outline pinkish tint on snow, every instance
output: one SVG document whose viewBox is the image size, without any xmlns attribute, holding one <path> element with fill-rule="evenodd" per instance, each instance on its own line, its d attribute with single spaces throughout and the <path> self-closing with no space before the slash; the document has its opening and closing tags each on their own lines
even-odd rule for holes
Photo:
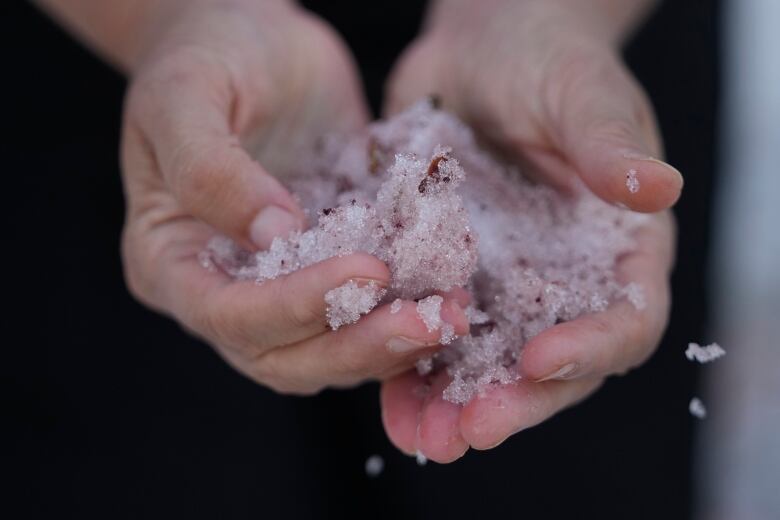
<svg viewBox="0 0 780 520">
<path fill-rule="evenodd" d="M 445 399 L 462 404 L 493 383 L 510 383 L 520 378 L 515 365 L 524 344 L 543 330 L 586 313 L 603 311 L 611 302 L 625 297 L 641 310 L 645 303 L 640 285 L 619 282 L 614 271 L 616 259 L 634 247 L 633 233 L 647 217 L 604 203 L 581 187 L 576 195 L 566 195 L 526 179 L 515 166 L 504 163 L 477 145 L 472 131 L 452 115 L 434 108 L 427 100 L 390 119 L 372 124 L 364 134 L 347 138 L 331 137 L 292 172 L 288 184 L 308 213 L 311 229 L 274 240 L 269 250 L 249 254 L 224 236 L 212 239 L 204 256 L 206 265 L 216 265 L 235 278 L 256 280 L 258 284 L 326 259 L 359 251 L 370 253 L 388 264 L 392 278 L 385 292 L 348 285 L 328 292 L 329 319 L 333 328 L 348 325 L 380 303 L 391 304 L 391 312 L 401 309 L 400 300 L 418 300 L 418 311 L 426 325 L 441 329 L 443 348 L 421 366 L 425 372 L 447 370 L 453 380 L 444 392 Z M 439 316 L 434 294 L 464 286 L 471 294 L 471 305 L 465 310 L 472 327 L 469 334 L 459 339 Z"/>
</svg>

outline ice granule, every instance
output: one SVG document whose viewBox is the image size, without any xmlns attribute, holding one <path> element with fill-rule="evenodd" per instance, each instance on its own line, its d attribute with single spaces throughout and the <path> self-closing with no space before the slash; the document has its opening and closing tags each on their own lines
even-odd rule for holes
<svg viewBox="0 0 780 520">
<path fill-rule="evenodd" d="M 631 169 L 627 172 L 626 179 L 626 185 L 630 193 L 634 194 L 639 192 L 640 188 L 640 184 L 637 175 L 637 170 Z"/>
<path fill-rule="evenodd" d="M 436 354 L 432 370 L 447 370 L 452 379 L 443 396 L 452 402 L 464 403 L 493 384 L 511 383 L 519 378 L 516 365 L 524 344 L 541 331 L 584 314 L 602 311 L 619 298 L 627 298 L 638 310 L 644 306 L 641 287 L 616 278 L 616 259 L 635 248 L 634 233 L 648 217 L 602 202 L 579 184 L 575 194 L 561 194 L 550 187 L 529 181 L 515 166 L 506 164 L 478 145 L 471 130 L 453 116 L 423 101 L 390 119 L 372 124 L 362 135 L 328 137 L 310 152 L 297 154 L 301 163 L 283 174 L 309 216 L 310 229 L 274 240 L 269 250 L 250 253 L 223 236 L 209 242 L 206 260 L 237 279 L 250 279 L 261 283 L 326 259 L 359 251 L 371 254 L 386 263 L 392 275 L 385 296 L 353 294 L 353 288 L 331 294 L 332 325 L 340 326 L 354 321 L 381 301 L 418 300 L 418 312 L 431 330 L 441 328 L 443 344 L 450 336 L 440 319 L 436 294 L 459 286 L 469 289 L 472 304 L 465 311 L 471 325 L 470 334 L 454 339 Z M 639 188 L 635 170 L 626 177 L 629 189 Z"/>
<path fill-rule="evenodd" d="M 707 416 L 707 411 L 702 401 L 697 397 L 693 397 L 689 404 L 689 412 L 695 417 L 699 419 L 703 419 Z"/>
<path fill-rule="evenodd" d="M 440 315 L 441 307 L 444 299 L 438 295 L 432 295 L 420 300 L 417 304 L 417 313 L 424 323 L 429 332 L 440 329 L 443 322 Z"/>
<path fill-rule="evenodd" d="M 327 292 L 325 296 L 325 301 L 327 305 L 327 319 L 331 329 L 336 330 L 342 326 L 356 322 L 363 315 L 368 313 L 377 305 L 384 295 L 385 291 L 376 282 L 372 281 L 362 286 L 358 285 L 353 279 L 343 285 Z"/>
<path fill-rule="evenodd" d="M 427 458 L 421 451 L 417 450 L 415 456 L 417 464 L 420 466 L 426 465 L 428 460 Z"/>
<path fill-rule="evenodd" d="M 700 363 L 704 363 L 711 362 L 725 355 L 725 351 L 721 346 L 716 343 L 704 346 L 701 346 L 696 343 L 689 343 L 685 353 L 687 358 L 692 361 L 694 360 Z"/>
<path fill-rule="evenodd" d="M 455 331 L 454 326 L 450 324 L 445 322 L 441 327 L 441 333 L 439 341 L 441 345 L 447 345 L 453 342 L 457 337 Z"/>
<path fill-rule="evenodd" d="M 376 478 L 381 474 L 383 470 L 385 465 L 384 460 L 380 455 L 376 454 L 369 456 L 365 462 L 365 471 L 366 475 L 372 478 Z"/>
<path fill-rule="evenodd" d="M 488 314 L 478 309 L 472 305 L 468 305 L 465 310 L 465 314 L 470 324 L 475 325 L 481 325 L 486 323 L 490 321 L 490 318 Z"/>
<path fill-rule="evenodd" d="M 209 271 L 216 271 L 217 267 L 212 260 L 212 256 L 208 250 L 198 252 L 198 261 L 201 266 L 205 269 Z"/>
<path fill-rule="evenodd" d="M 431 357 L 420 358 L 415 364 L 415 367 L 419 375 L 423 376 L 428 374 L 432 372 L 433 368 L 433 358 Z"/>
<path fill-rule="evenodd" d="M 402 301 L 399 297 L 392 302 L 392 303 L 390 307 L 390 312 L 391 314 L 395 314 L 399 312 L 401 310 L 402 306 Z"/>
<path fill-rule="evenodd" d="M 646 307 L 646 301 L 643 287 L 639 284 L 635 282 L 631 282 L 624 286 L 621 292 L 632 305 L 638 310 L 644 310 Z"/>
</svg>

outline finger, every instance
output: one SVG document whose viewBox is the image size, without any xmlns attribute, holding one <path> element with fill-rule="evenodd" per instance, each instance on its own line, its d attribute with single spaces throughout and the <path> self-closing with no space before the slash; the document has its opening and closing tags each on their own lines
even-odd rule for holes
<svg viewBox="0 0 780 520">
<path fill-rule="evenodd" d="M 615 57 L 602 53 L 590 59 L 582 58 L 565 63 L 551 73 L 560 87 L 551 89 L 549 117 L 553 135 L 563 153 L 589 188 L 600 197 L 610 202 L 623 204 L 636 211 L 653 212 L 671 207 L 679 197 L 683 182 L 681 174 L 674 168 L 658 159 L 662 149 L 649 103 L 639 87 Z"/>
<path fill-rule="evenodd" d="M 203 244 L 213 232 L 210 228 L 194 220 L 178 219 L 151 230 L 142 219 L 136 219 L 127 226 L 123 235 L 123 259 L 130 289 L 143 302 L 168 314 L 172 314 L 185 326 L 214 344 L 228 347 L 240 354 L 254 359 L 264 351 L 278 345 L 295 343 L 328 330 L 324 294 L 352 279 L 362 283 L 374 282 L 381 286 L 389 282 L 389 271 L 383 262 L 367 254 L 360 253 L 329 259 L 260 285 L 253 282 L 235 282 L 221 271 L 204 269 L 198 260 Z"/>
<path fill-rule="evenodd" d="M 223 343 L 251 346 L 254 353 L 258 355 L 275 346 L 293 344 L 325 332 L 329 330 L 325 297 L 327 292 L 352 280 L 361 285 L 373 282 L 383 288 L 389 284 L 390 272 L 383 262 L 363 252 L 346 256 L 331 258 L 276 279 L 265 281 L 261 286 L 252 281 L 245 281 L 228 284 L 212 298 L 203 302 L 193 302 L 194 305 L 202 305 L 210 327 Z"/>
<path fill-rule="evenodd" d="M 606 311 L 582 316 L 574 320 L 556 325 L 532 338 L 524 347 L 520 362 L 522 375 L 531 381 L 600 377 L 624 372 L 640 364 L 650 356 L 659 342 L 667 322 L 670 297 L 668 283 L 668 275 L 674 255 L 668 215 L 663 215 L 642 230 L 638 238 L 637 249 L 620 260 L 619 271 L 621 279 L 633 281 L 641 287 L 644 305 L 641 310 L 625 300 L 614 303 Z"/>
<path fill-rule="evenodd" d="M 449 384 L 452 378 L 443 370 L 434 376 L 431 384 L 431 388 L 424 402 L 418 428 L 416 443 L 417 449 L 430 460 L 441 463 L 453 462 L 465 454 L 469 446 L 460 433 L 460 417 L 462 409 L 460 405 L 447 401 L 443 398 L 443 391 Z"/>
<path fill-rule="evenodd" d="M 375 309 L 358 322 L 293 345 L 269 351 L 259 360 L 258 370 L 271 372 L 257 374 L 260 380 L 278 379 L 274 386 L 282 392 L 305 393 L 315 392 L 327 386 L 350 386 L 381 375 L 397 365 L 410 367 L 421 357 L 432 354 L 439 343 L 441 330 L 429 331 L 417 312 L 415 302 L 404 301 L 400 310 L 393 314 L 390 305 L 384 305 Z M 463 311 L 456 302 L 449 300 L 442 303 L 441 318 L 454 327 L 456 334 L 462 335 L 468 332 L 468 321 Z"/>
<path fill-rule="evenodd" d="M 582 379 L 571 381 L 552 381 L 537 383 L 521 380 L 513 384 L 492 387 L 483 394 L 478 395 L 465 405 L 460 415 L 460 430 L 463 437 L 471 447 L 481 450 L 493 448 L 510 436 L 524 429 L 537 425 L 560 411 L 580 401 L 596 390 L 603 381 L 596 379 Z"/>
<path fill-rule="evenodd" d="M 447 299 L 451 299 L 457 302 L 462 308 L 466 308 L 470 304 L 471 300 L 471 294 L 465 289 L 460 287 L 456 287 L 446 291 L 436 291 L 435 294 L 439 295 Z"/>
<path fill-rule="evenodd" d="M 422 376 L 417 375 L 416 371 L 410 370 L 396 377 L 383 382 L 380 391 L 380 400 L 383 426 L 391 442 L 401 451 L 409 455 L 414 455 L 416 451 L 417 431 L 423 404 L 426 396 L 430 391 L 430 387 Z"/>
<path fill-rule="evenodd" d="M 304 215 L 289 192 L 279 182 L 247 154 L 236 134 L 231 117 L 240 101 L 236 90 L 226 78 L 231 76 L 209 57 L 191 52 L 174 54 L 159 64 L 135 85 L 129 99 L 129 115 L 146 139 L 164 179 L 184 210 L 230 236 L 246 247 L 266 248 L 275 236 L 285 236 L 291 231 L 303 227 Z"/>
</svg>

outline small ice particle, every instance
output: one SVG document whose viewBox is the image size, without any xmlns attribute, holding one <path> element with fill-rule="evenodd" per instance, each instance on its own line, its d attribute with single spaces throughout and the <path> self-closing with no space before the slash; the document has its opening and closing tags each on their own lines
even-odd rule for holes
<svg viewBox="0 0 780 520">
<path fill-rule="evenodd" d="M 441 306 L 443 302 L 443 297 L 436 295 L 432 295 L 419 301 L 417 305 L 417 313 L 425 324 L 428 331 L 431 332 L 438 329 L 442 326 L 442 321 L 440 314 Z"/>
<path fill-rule="evenodd" d="M 639 284 L 635 282 L 630 282 L 623 288 L 622 292 L 630 303 L 635 307 L 635 309 L 640 311 L 646 309 L 646 301 L 643 287 Z"/>
<path fill-rule="evenodd" d="M 637 175 L 637 170 L 631 168 L 626 175 L 626 185 L 630 193 L 634 194 L 639 192 L 640 188 L 640 184 Z"/>
<path fill-rule="evenodd" d="M 429 374 L 433 369 L 433 357 L 426 357 L 418 360 L 415 365 L 418 375 L 423 376 Z"/>
<path fill-rule="evenodd" d="M 386 292 L 376 282 L 372 281 L 360 287 L 353 279 L 345 284 L 326 293 L 325 300 L 327 307 L 327 317 L 330 327 L 335 330 L 344 325 L 356 322 L 361 316 L 371 311 L 379 302 Z"/>
<path fill-rule="evenodd" d="M 686 357 L 691 361 L 695 360 L 701 364 L 713 361 L 725 355 L 725 350 L 716 343 L 705 346 L 701 346 L 696 343 L 689 343 L 688 347 L 685 353 Z"/>
<path fill-rule="evenodd" d="M 707 414 L 706 408 L 702 402 L 698 397 L 693 397 L 689 404 L 689 412 L 695 417 L 699 419 L 704 419 Z"/>
<path fill-rule="evenodd" d="M 368 477 L 375 478 L 379 476 L 382 472 L 384 468 L 384 459 L 379 455 L 375 454 L 370 456 L 369 456 L 365 462 L 365 472 Z"/>
<path fill-rule="evenodd" d="M 447 345 L 453 342 L 458 337 L 456 336 L 454 326 L 448 323 L 444 323 L 441 328 L 441 335 L 439 341 L 441 345 Z"/>
<path fill-rule="evenodd" d="M 428 460 L 426 456 L 419 450 L 417 450 L 415 455 L 417 464 L 420 466 L 424 466 L 427 462 Z"/>
<path fill-rule="evenodd" d="M 198 253 L 198 260 L 201 266 L 205 269 L 211 272 L 216 272 L 216 267 L 209 251 L 207 250 L 203 250 Z"/>
<path fill-rule="evenodd" d="M 466 306 L 465 313 L 466 317 L 468 318 L 469 324 L 478 324 L 476 325 L 484 324 L 490 321 L 490 316 L 486 313 L 480 310 L 472 305 Z"/>
<path fill-rule="evenodd" d="M 402 301 L 400 298 L 396 298 L 392 303 L 390 307 L 390 314 L 394 314 L 398 313 L 401 309 L 402 305 Z"/>
</svg>

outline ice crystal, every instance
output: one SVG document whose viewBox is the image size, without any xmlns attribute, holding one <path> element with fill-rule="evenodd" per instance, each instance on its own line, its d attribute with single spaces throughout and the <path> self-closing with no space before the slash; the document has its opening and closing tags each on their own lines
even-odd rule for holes
<svg viewBox="0 0 780 520">
<path fill-rule="evenodd" d="M 428 459 L 427 458 L 421 451 L 417 450 L 415 455 L 416 461 L 419 466 L 423 466 L 427 463 Z"/>
<path fill-rule="evenodd" d="M 706 417 L 707 413 L 706 409 L 702 401 L 697 397 L 691 399 L 689 406 L 689 412 L 695 417 L 699 419 L 703 419 Z"/>
<path fill-rule="evenodd" d="M 631 168 L 626 175 L 626 185 L 630 193 L 634 194 L 638 193 L 640 189 L 640 185 L 639 181 L 637 177 L 637 170 Z"/>
<path fill-rule="evenodd" d="M 694 360 L 700 363 L 706 363 L 711 362 L 725 355 L 725 351 L 719 344 L 715 343 L 705 346 L 701 346 L 696 343 L 689 343 L 685 353 L 687 358 L 692 361 Z"/>
<path fill-rule="evenodd" d="M 383 458 L 379 455 L 374 454 L 368 457 L 365 463 L 365 471 L 366 475 L 372 478 L 376 478 L 383 472 L 385 463 Z"/>
<path fill-rule="evenodd" d="M 415 365 L 418 374 L 422 376 L 426 375 L 432 372 L 433 368 L 433 357 L 426 357 L 418 360 Z"/>
<path fill-rule="evenodd" d="M 374 123 L 360 136 L 326 138 L 311 155 L 301 154 L 301 163 L 285 178 L 309 215 L 309 230 L 275 239 L 268 250 L 250 254 L 225 237 L 213 238 L 203 261 L 216 266 L 235 278 L 264 282 L 329 258 L 362 250 L 387 263 L 392 277 L 385 295 L 377 298 L 356 294 L 356 287 L 328 292 L 329 319 L 334 326 L 348 325 L 381 301 L 391 304 L 391 313 L 400 310 L 400 300 L 418 300 L 418 312 L 429 330 L 441 329 L 441 343 L 449 343 L 429 362 L 432 370 L 447 370 L 453 381 L 444 391 L 445 399 L 463 404 L 493 383 L 510 383 L 518 379 L 516 362 L 525 343 L 545 329 L 587 313 L 603 311 L 616 299 L 626 298 L 639 310 L 645 305 L 641 287 L 617 279 L 614 268 L 618 257 L 634 248 L 633 234 L 646 217 L 605 203 L 579 185 L 574 194 L 562 194 L 549 187 L 529 181 L 516 167 L 502 162 L 478 145 L 471 130 L 453 116 L 423 101 L 391 119 Z M 471 303 L 465 311 L 471 325 L 469 334 L 458 339 L 440 316 L 441 293 L 460 286 L 471 292 Z M 629 189 L 639 189 L 635 171 L 626 179 Z"/>
<path fill-rule="evenodd" d="M 417 305 L 417 314 L 426 326 L 429 332 L 430 332 L 440 329 L 442 325 L 442 320 L 440 314 L 443 298 L 438 295 L 433 295 L 420 300 Z"/>
<path fill-rule="evenodd" d="M 367 285 L 359 286 L 355 281 L 351 280 L 345 284 L 329 291 L 325 295 L 325 301 L 327 305 L 327 318 L 330 326 L 334 331 L 342 326 L 356 322 L 361 316 L 368 313 L 375 307 L 385 294 L 385 290 L 372 280 Z"/>
<path fill-rule="evenodd" d="M 448 345 L 454 341 L 457 337 L 455 330 L 453 325 L 448 323 L 444 322 L 441 327 L 441 333 L 439 341 L 441 345 Z"/>
</svg>

